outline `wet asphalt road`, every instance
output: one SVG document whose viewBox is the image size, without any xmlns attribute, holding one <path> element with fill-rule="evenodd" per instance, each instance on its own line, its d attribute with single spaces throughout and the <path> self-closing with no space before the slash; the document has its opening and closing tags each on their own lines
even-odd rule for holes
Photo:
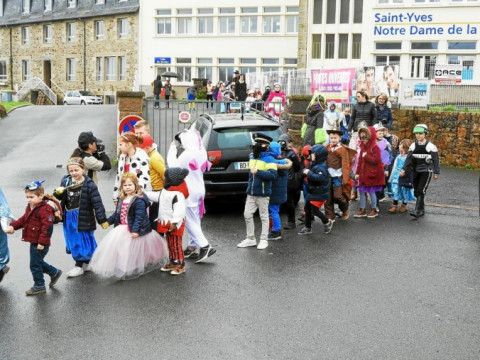
<svg viewBox="0 0 480 360">
<path fill-rule="evenodd" d="M 337 221 L 331 234 L 323 235 L 319 220 L 313 223 L 314 235 L 301 237 L 289 230 L 282 240 L 273 243 L 265 250 L 237 249 L 235 245 L 245 236 L 242 204 L 219 204 L 210 208 L 203 222 L 204 232 L 218 251 L 207 263 L 196 265 L 189 262 L 186 275 L 177 277 L 158 272 L 130 281 L 103 280 L 90 273 L 75 279 L 61 278 L 55 289 L 37 297 L 26 297 L 24 291 L 32 285 L 28 264 L 28 245 L 21 242 L 18 233 L 10 237 L 11 270 L 0 285 L 0 359 L 171 359 L 480 359 L 480 243 L 478 235 L 478 207 L 478 173 L 454 170 L 444 168 L 440 180 L 432 184 L 426 201 L 458 207 L 427 206 L 428 216 L 416 222 L 407 215 L 390 215 L 386 213 L 390 203 L 381 203 L 381 216 L 375 220 L 351 219 L 346 222 Z M 46 179 L 47 191 L 56 187 L 66 170 L 54 166 L 64 164 L 75 146 L 78 132 L 89 130 L 104 140 L 110 153 L 114 153 L 116 110 L 113 106 L 91 107 L 34 107 L 17 109 L 6 119 L 0 121 L 0 183 L 16 216 L 20 215 L 25 207 L 23 186 L 34 179 Z M 61 226 L 57 224 L 52 240 L 52 246 L 46 260 L 65 271 L 73 267 L 73 260 L 65 253 Z M 108 211 L 113 211 L 111 200 L 114 172 L 108 172 L 100 176 L 100 190 Z M 95 233 L 99 242 L 106 232 L 100 229 Z"/>
</svg>

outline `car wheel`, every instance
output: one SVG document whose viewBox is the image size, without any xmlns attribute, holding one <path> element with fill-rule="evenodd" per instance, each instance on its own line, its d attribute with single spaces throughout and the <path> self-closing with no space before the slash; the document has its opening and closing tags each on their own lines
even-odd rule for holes
<svg viewBox="0 0 480 360">
<path fill-rule="evenodd" d="M 86 105 L 86 102 L 82 100 L 81 103 L 81 105 Z"/>
<path fill-rule="evenodd" d="M 64 100 L 64 105 L 68 105 L 69 104 L 65 101 Z"/>
</svg>

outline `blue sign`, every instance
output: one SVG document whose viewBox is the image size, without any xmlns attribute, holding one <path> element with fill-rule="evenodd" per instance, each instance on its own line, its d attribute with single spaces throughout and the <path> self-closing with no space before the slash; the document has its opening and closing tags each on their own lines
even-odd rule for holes
<svg viewBox="0 0 480 360">
<path fill-rule="evenodd" d="M 155 57 L 154 59 L 154 63 L 157 64 L 171 64 L 171 57 Z"/>
</svg>

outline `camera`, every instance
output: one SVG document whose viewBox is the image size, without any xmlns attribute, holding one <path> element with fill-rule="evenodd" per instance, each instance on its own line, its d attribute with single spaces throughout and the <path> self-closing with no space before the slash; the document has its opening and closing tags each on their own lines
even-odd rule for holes
<svg viewBox="0 0 480 360">
<path fill-rule="evenodd" d="M 105 151 L 105 145 L 103 144 L 98 144 L 97 142 L 97 152 L 101 152 Z"/>
</svg>

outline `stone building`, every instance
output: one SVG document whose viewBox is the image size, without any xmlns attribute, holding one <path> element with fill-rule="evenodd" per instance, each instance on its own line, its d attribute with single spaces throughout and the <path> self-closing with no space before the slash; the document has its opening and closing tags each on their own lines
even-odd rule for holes
<svg viewBox="0 0 480 360">
<path fill-rule="evenodd" d="M 106 103 L 113 102 L 116 91 L 134 89 L 137 68 L 138 44 L 138 24 L 139 0 L 0 0 L 0 90 L 10 89 L 19 90 L 27 84 L 29 79 L 39 78 L 61 98 L 63 93 L 68 90 L 88 90 L 103 96 Z"/>
</svg>

